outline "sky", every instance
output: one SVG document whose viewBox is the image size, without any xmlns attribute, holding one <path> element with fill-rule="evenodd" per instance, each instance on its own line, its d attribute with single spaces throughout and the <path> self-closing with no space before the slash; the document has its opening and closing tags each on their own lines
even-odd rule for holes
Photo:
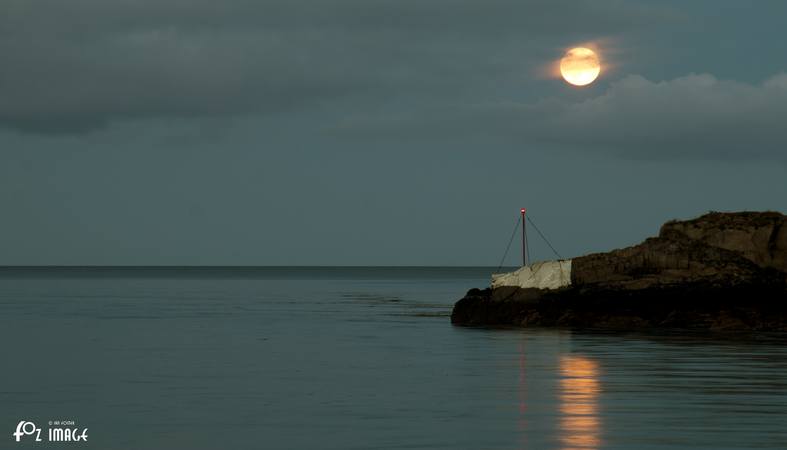
<svg viewBox="0 0 787 450">
<path fill-rule="evenodd" d="M 655 234 L 666 220 L 695 217 L 709 211 L 787 210 L 787 39 L 783 26 L 787 1 L 447 0 L 2 0 L 0 10 L 0 265 L 499 265 L 521 206 L 564 258 L 627 246 Z M 553 67 L 567 49 L 583 44 L 598 49 L 603 65 L 598 81 L 581 89 L 556 78 Z M 536 260 L 554 257 L 548 247 L 530 231 L 531 257 Z M 503 263 L 519 263 L 514 250 Z"/>
</svg>

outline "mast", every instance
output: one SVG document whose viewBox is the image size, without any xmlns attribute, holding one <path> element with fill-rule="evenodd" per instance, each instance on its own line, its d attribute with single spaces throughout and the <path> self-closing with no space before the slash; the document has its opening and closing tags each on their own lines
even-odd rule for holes
<svg viewBox="0 0 787 450">
<path fill-rule="evenodd" d="M 526 212 L 526 208 L 521 208 L 522 235 L 522 256 L 523 266 L 526 266 L 528 264 L 527 257 L 527 249 L 526 226 L 525 216 Z"/>
</svg>

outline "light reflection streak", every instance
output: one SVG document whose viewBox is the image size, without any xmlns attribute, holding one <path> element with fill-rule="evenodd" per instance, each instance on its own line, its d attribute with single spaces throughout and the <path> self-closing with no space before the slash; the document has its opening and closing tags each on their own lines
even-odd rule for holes
<svg viewBox="0 0 787 450">
<path fill-rule="evenodd" d="M 595 449 L 601 446 L 601 425 L 598 408 L 598 398 L 600 390 L 598 363 L 582 356 L 570 355 L 561 357 L 560 362 L 560 426 L 559 435 L 563 450 Z"/>
</svg>

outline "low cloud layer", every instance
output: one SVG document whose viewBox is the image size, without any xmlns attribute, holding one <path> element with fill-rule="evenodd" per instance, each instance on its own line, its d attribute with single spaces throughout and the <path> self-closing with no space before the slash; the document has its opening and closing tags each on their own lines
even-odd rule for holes
<svg viewBox="0 0 787 450">
<path fill-rule="evenodd" d="M 604 149 L 626 157 L 651 159 L 682 158 L 738 159 L 767 158 L 787 160 L 787 130 L 784 120 L 787 115 L 787 74 L 779 74 L 758 85 L 719 80 L 712 75 L 702 74 L 685 76 L 668 81 L 654 82 L 640 76 L 628 76 L 612 84 L 604 94 L 581 102 L 555 105 L 546 104 L 523 108 L 523 118 L 536 126 L 528 127 L 531 135 L 544 141 Z"/>
<path fill-rule="evenodd" d="M 339 0 L 328 3 L 317 0 L 235 0 L 228 2 L 165 0 L 105 1 L 7 0 L 0 5 L 0 127 L 30 133 L 88 134 L 114 123 L 138 119 L 253 116 L 293 114 L 323 115 L 325 124 L 341 121 L 336 130 L 346 137 L 387 134 L 393 140 L 409 138 L 451 139 L 458 134 L 497 139 L 510 143 L 555 145 L 607 152 L 628 158 L 787 159 L 783 147 L 787 134 L 781 119 L 787 115 L 787 75 L 777 75 L 762 83 L 729 82 L 710 75 L 690 75 L 658 82 L 639 76 L 607 73 L 601 83 L 621 77 L 593 95 L 578 95 L 557 80 L 545 91 L 534 73 L 564 45 L 589 36 L 613 35 L 676 20 L 671 11 L 630 1 L 494 0 L 479 3 L 473 0 Z M 522 91 L 545 99 L 539 102 L 512 100 Z"/>
<path fill-rule="evenodd" d="M 356 97 L 382 99 L 456 92 L 471 89 L 478 80 L 488 81 L 523 71 L 522 65 L 534 59 L 535 49 L 580 36 L 614 33 L 650 24 L 669 16 L 659 8 L 618 0 L 597 1 L 543 0 L 520 1 L 424 0 L 340 0 L 328 2 L 317 0 L 234 0 L 229 2 L 169 0 L 4 0 L 0 6 L 0 126 L 29 132 L 81 133 L 124 119 L 265 114 L 317 107 L 339 100 L 356 101 Z"/>
<path fill-rule="evenodd" d="M 390 138 L 405 136 L 409 139 L 465 139 L 477 137 L 507 145 L 529 147 L 538 146 L 574 148 L 583 151 L 603 152 L 630 159 L 662 160 L 666 159 L 773 160 L 787 162 L 787 130 L 784 120 L 787 115 L 787 74 L 778 74 L 759 84 L 720 80 L 710 74 L 693 74 L 666 81 L 655 82 L 638 75 L 630 75 L 612 83 L 600 94 L 579 100 L 557 96 L 533 103 L 501 103 L 477 105 L 465 109 L 462 105 L 432 110 L 423 116 L 413 117 L 409 115 L 347 120 L 337 125 L 332 132 L 364 138 L 385 135 Z"/>
</svg>

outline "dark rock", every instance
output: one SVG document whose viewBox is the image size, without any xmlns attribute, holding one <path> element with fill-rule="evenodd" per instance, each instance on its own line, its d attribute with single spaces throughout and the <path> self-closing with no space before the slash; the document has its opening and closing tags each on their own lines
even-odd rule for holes
<svg viewBox="0 0 787 450">
<path fill-rule="evenodd" d="M 787 330 L 787 218 L 780 213 L 711 213 L 693 220 L 669 222 L 661 227 L 659 235 L 632 247 L 578 257 L 572 260 L 572 285 L 554 290 L 526 289 L 512 287 L 469 291 L 455 306 L 451 317 L 452 323 L 466 325 L 552 326 L 633 329 L 652 327 L 671 327 L 719 330 Z"/>
</svg>

